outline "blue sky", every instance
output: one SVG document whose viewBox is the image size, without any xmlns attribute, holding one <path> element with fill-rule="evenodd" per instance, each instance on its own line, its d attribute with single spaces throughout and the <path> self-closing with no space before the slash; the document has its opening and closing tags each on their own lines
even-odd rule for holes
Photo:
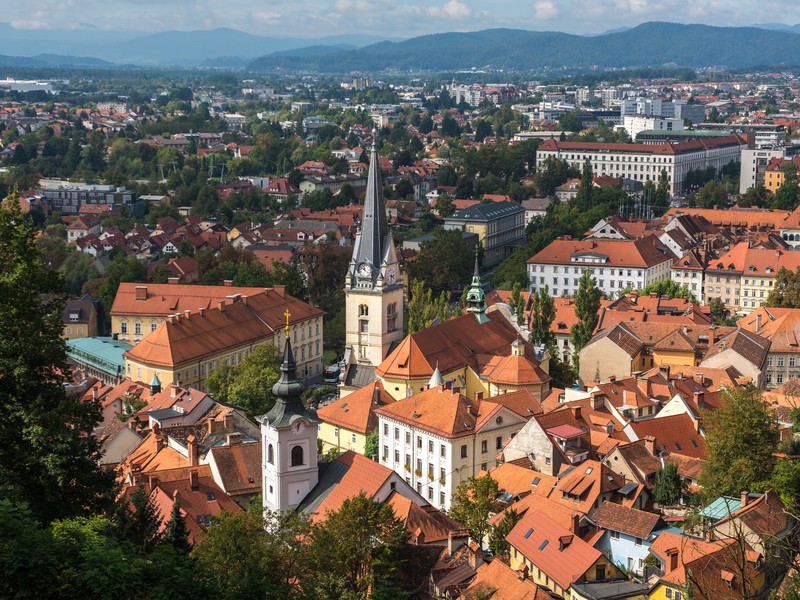
<svg viewBox="0 0 800 600">
<path fill-rule="evenodd" d="M 769 22 L 800 23 L 800 2 L 792 0 L 404 0 L 27 0 L 4 7 L 0 20 L 10 22 L 16 29 L 86 28 L 135 30 L 149 32 L 173 29 L 187 30 L 228 27 L 258 34 L 282 37 L 319 37 L 330 35 L 365 33 L 394 37 L 406 37 L 444 31 L 467 31 L 498 27 L 564 31 L 574 33 L 596 33 L 653 20 L 720 25 L 744 25 Z"/>
</svg>

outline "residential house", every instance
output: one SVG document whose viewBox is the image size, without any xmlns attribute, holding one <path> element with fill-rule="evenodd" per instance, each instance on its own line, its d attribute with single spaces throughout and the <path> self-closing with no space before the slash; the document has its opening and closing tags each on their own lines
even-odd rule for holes
<svg viewBox="0 0 800 600">
<path fill-rule="evenodd" d="M 80 297 L 68 300 L 62 315 L 64 326 L 63 338 L 70 339 L 88 337 L 96 337 L 105 333 L 105 326 L 101 302 L 87 294 Z"/>
<path fill-rule="evenodd" d="M 365 454 L 367 437 L 378 428 L 378 417 L 375 410 L 396 401 L 384 390 L 382 382 L 378 380 L 342 398 L 320 407 L 316 412 L 320 422 L 318 426 L 322 452 L 350 450 Z"/>
<path fill-rule="evenodd" d="M 459 484 L 496 464 L 496 454 L 502 449 L 504 441 L 523 426 L 525 419 L 499 403 L 479 398 L 472 400 L 461 394 L 458 388 L 440 385 L 376 409 L 379 425 L 380 463 L 396 472 L 421 495 L 445 509 L 449 509 L 452 496 Z"/>
<path fill-rule="evenodd" d="M 737 323 L 740 327 L 770 341 L 769 350 L 766 361 L 765 385 L 767 389 L 778 387 L 791 379 L 800 377 L 800 349 L 798 337 L 800 330 L 800 309 L 788 308 L 769 308 L 762 306 L 743 318 Z"/>
<path fill-rule="evenodd" d="M 592 520 L 605 531 L 595 547 L 603 552 L 610 552 L 611 560 L 627 572 L 640 576 L 644 576 L 644 562 L 648 555 L 650 546 L 655 539 L 666 526 L 660 515 L 628 507 L 610 502 L 605 502 L 592 514 Z"/>
<path fill-rule="evenodd" d="M 573 584 L 589 581 L 603 581 L 619 577 L 620 573 L 616 566 L 607 557 L 577 536 L 542 513 L 529 511 L 517 524 L 506 538 L 511 548 L 510 559 L 510 567 L 538 585 L 544 586 L 562 598 L 569 599 Z"/>
</svg>

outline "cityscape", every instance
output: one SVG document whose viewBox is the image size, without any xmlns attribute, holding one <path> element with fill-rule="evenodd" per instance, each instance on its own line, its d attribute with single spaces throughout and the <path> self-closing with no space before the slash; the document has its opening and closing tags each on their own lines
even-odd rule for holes
<svg viewBox="0 0 800 600">
<path fill-rule="evenodd" d="M 793 600 L 800 597 L 800 29 L 800 8 L 722 0 L 689 8 L 673 2 L 535 2 L 528 6 L 480 1 L 322 2 L 153 5 L 146 15 L 124 2 L 62 7 L 36 0 L 9 10 L 0 26 L 0 542 L 0 596 L 10 598 L 437 599 L 460 600 Z"/>
</svg>

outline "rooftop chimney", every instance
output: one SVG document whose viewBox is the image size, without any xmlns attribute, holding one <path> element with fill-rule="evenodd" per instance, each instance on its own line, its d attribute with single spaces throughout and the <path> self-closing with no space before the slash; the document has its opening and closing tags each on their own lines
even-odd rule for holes
<svg viewBox="0 0 800 600">
<path fill-rule="evenodd" d="M 616 377 L 615 375 L 611 375 L 608 377 L 608 381 L 612 383 L 616 381 Z"/>
<path fill-rule="evenodd" d="M 743 491 L 742 490 L 740 499 L 741 501 L 741 507 L 743 508 L 747 506 L 749 502 L 749 492 L 747 491 Z"/>
<path fill-rule="evenodd" d="M 199 462 L 199 453 L 197 440 L 193 434 L 190 434 L 187 438 L 187 449 L 189 464 L 190 467 L 198 466 Z"/>
<path fill-rule="evenodd" d="M 187 320 L 190 320 L 191 318 L 191 310 L 187 309 L 184 312 L 185 315 Z"/>
<path fill-rule="evenodd" d="M 233 285 L 233 280 L 224 280 L 222 284 L 226 287 L 232 287 Z"/>
<path fill-rule="evenodd" d="M 147 286 L 141 285 L 140 286 L 136 286 L 135 291 L 135 300 L 146 300 L 148 296 L 147 291 Z"/>
<path fill-rule="evenodd" d="M 762 323 L 762 316 L 759 312 L 756 315 L 756 334 L 760 331 Z"/>
<path fill-rule="evenodd" d="M 171 398 L 175 398 L 177 397 L 177 393 L 178 387 L 175 383 L 170 386 L 170 396 Z"/>
<path fill-rule="evenodd" d="M 225 308 L 225 301 L 223 300 L 218 300 L 217 304 L 217 308 L 221 311 L 219 312 L 224 312 Z"/>
<path fill-rule="evenodd" d="M 579 535 L 580 524 L 580 520 L 581 516 L 580 513 L 573 513 L 571 516 L 571 530 L 574 535 Z"/>
<path fill-rule="evenodd" d="M 709 343 L 709 347 L 713 345 L 716 341 L 715 336 L 715 331 L 716 327 L 712 324 L 709 328 L 708 333 Z"/>
<path fill-rule="evenodd" d="M 241 434 L 237 432 L 233 432 L 226 434 L 226 442 L 228 446 L 234 445 L 242 443 Z"/>
<path fill-rule="evenodd" d="M 168 283 L 173 285 L 179 283 L 180 279 L 179 277 L 169 277 L 167 281 Z"/>
<path fill-rule="evenodd" d="M 281 298 L 285 298 L 286 293 L 285 290 L 285 285 L 275 285 L 274 284 L 273 289 Z"/>
<path fill-rule="evenodd" d="M 580 419 L 581 417 L 581 407 L 579 406 L 574 406 L 570 408 L 570 409 L 575 419 Z"/>
<path fill-rule="evenodd" d="M 199 487 L 199 478 L 197 470 L 191 470 L 189 478 L 190 484 L 190 488 L 193 490 L 197 490 Z"/>
<path fill-rule="evenodd" d="M 705 408 L 704 396 L 705 392 L 702 390 L 694 391 L 693 395 L 694 401 L 698 408 Z"/>
<path fill-rule="evenodd" d="M 484 392 L 482 391 L 477 391 L 475 395 L 475 400 L 477 401 L 481 401 L 483 400 Z"/>
<path fill-rule="evenodd" d="M 655 456 L 655 437 L 647 435 L 649 436 L 645 436 L 644 441 L 645 448 L 651 455 Z"/>
<path fill-rule="evenodd" d="M 694 375 L 693 380 L 697 383 L 701 385 L 705 384 L 704 383 L 704 377 L 702 373 L 697 371 Z"/>
<path fill-rule="evenodd" d="M 205 309 L 206 311 L 205 307 L 199 307 L 198 310 L 200 317 L 203 317 L 204 315 Z"/>
</svg>

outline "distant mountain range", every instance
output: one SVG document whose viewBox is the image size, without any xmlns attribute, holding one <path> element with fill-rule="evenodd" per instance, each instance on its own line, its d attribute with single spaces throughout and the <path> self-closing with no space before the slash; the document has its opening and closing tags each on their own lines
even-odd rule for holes
<svg viewBox="0 0 800 600">
<path fill-rule="evenodd" d="M 111 64 L 130 64 L 144 66 L 196 66 L 248 69 L 265 72 L 280 68 L 325 72 L 404 70 L 456 70 L 470 67 L 525 70 L 578 69 L 675 65 L 691 67 L 714 66 L 743 67 L 757 65 L 800 64 L 800 25 L 764 24 L 744 28 L 716 27 L 655 22 L 628 29 L 617 29 L 597 35 L 578 36 L 566 33 L 500 29 L 463 33 L 444 33 L 401 40 L 369 35 L 340 35 L 314 39 L 269 37 L 223 28 L 199 31 L 164 31 L 145 35 L 129 31 L 108 31 L 89 28 L 70 30 L 20 30 L 0 21 L 0 66 L 107 66 Z"/>
<path fill-rule="evenodd" d="M 331 53 L 316 57 L 292 56 L 292 52 L 262 57 L 250 63 L 250 70 L 269 71 L 279 67 L 324 72 L 377 71 L 390 69 L 405 70 L 452 70 L 468 68 L 489 68 L 526 70 L 608 68 L 621 67 L 654 67 L 669 65 L 693 67 L 716 66 L 741 67 L 757 65 L 800 64 L 800 37 L 792 31 L 769 30 L 755 27 L 739 28 L 652 22 L 627 30 L 593 36 L 580 36 L 555 32 L 541 32 L 507 29 L 496 29 L 465 33 L 447 33 L 423 36 L 395 43 L 386 41 L 355 50 Z"/>
</svg>

